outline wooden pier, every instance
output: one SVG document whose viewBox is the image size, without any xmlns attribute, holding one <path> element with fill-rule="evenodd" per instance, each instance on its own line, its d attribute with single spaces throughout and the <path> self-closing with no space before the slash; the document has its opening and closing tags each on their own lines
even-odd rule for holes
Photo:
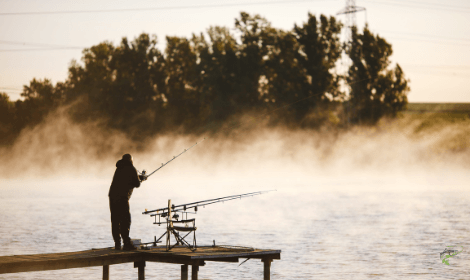
<svg viewBox="0 0 470 280">
<path fill-rule="evenodd" d="M 135 268 L 138 268 L 138 280 L 145 280 L 145 267 L 147 262 L 153 262 L 181 264 L 181 280 L 188 280 L 188 269 L 191 265 L 191 280 L 197 280 L 199 268 L 205 265 L 207 261 L 220 262 L 239 262 L 240 258 L 260 259 L 264 264 L 264 280 L 270 280 L 270 269 L 272 260 L 280 260 L 280 250 L 267 250 L 255 249 L 231 246 L 204 246 L 200 247 L 194 252 L 186 248 L 174 248 L 169 252 L 167 252 L 165 246 L 144 250 L 128 251 L 116 250 L 112 248 L 94 249 L 85 251 L 28 255 L 0 256 L 0 274 L 52 270 L 101 266 L 103 267 L 103 280 L 109 280 L 109 275 L 110 265 L 133 262 Z"/>
</svg>

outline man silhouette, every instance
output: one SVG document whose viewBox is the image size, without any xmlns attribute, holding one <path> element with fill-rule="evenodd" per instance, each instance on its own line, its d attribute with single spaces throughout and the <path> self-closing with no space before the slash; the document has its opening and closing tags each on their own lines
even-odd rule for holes
<svg viewBox="0 0 470 280">
<path fill-rule="evenodd" d="M 131 222 L 131 215 L 129 209 L 129 200 L 132 194 L 134 188 L 138 188 L 143 180 L 145 180 L 144 176 L 138 174 L 136 169 L 133 165 L 133 160 L 131 154 L 124 154 L 121 160 L 117 161 L 116 166 L 117 167 L 113 177 L 109 192 L 109 201 L 111 216 L 112 234 L 115 244 L 115 250 L 121 250 L 121 236 L 124 244 L 122 250 L 134 250 L 136 249 L 130 240 L 129 234 Z"/>
</svg>

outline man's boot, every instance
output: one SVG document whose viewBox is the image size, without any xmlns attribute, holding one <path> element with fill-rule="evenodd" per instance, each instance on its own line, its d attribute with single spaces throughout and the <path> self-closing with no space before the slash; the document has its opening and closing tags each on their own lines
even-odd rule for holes
<svg viewBox="0 0 470 280">
<path fill-rule="evenodd" d="M 137 249 L 133 244 L 129 242 L 130 243 L 124 243 L 124 245 L 122 249 L 128 251 L 135 250 Z"/>
<path fill-rule="evenodd" d="M 115 250 L 121 250 L 121 243 L 119 242 L 115 242 Z"/>
<path fill-rule="evenodd" d="M 131 250 L 135 250 L 137 249 L 132 243 L 130 239 L 131 238 L 125 237 L 123 237 L 123 239 L 124 245 L 122 249 L 125 250 L 129 251 Z"/>
</svg>

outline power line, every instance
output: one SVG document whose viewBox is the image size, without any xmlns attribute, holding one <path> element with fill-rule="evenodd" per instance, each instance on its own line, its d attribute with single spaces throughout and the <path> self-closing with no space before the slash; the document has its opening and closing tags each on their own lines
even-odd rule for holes
<svg viewBox="0 0 470 280">
<path fill-rule="evenodd" d="M 423 3 L 418 4 L 414 4 L 412 3 L 417 3 L 419 2 L 405 2 L 407 3 L 399 2 L 394 2 L 375 0 L 364 0 L 364 1 L 376 4 L 390 5 L 393 6 L 401 6 L 415 8 L 445 11 L 459 12 L 462 13 L 470 13 L 470 7 L 446 6 L 448 7 L 427 6 Z M 411 3 L 411 5 L 407 4 Z"/>
<path fill-rule="evenodd" d="M 435 44 L 448 45 L 453 45 L 466 46 L 470 46 L 470 42 L 468 43 L 461 43 L 441 41 L 435 41 L 439 39 L 437 37 L 436 40 L 424 39 L 414 38 L 410 38 L 395 36 L 391 36 L 387 38 L 390 38 L 401 41 L 408 41 L 423 42 Z"/>
<path fill-rule="evenodd" d="M 84 49 L 80 47 L 62 47 L 60 48 L 51 48 L 33 49 L 0 49 L 0 52 L 14 52 L 31 51 L 43 51 L 60 50 L 71 50 Z"/>
<path fill-rule="evenodd" d="M 404 2 L 403 1 L 391 0 L 386 0 L 384 1 L 396 2 L 394 3 L 405 4 L 410 4 L 408 3 L 414 4 L 428 6 L 433 6 L 437 8 L 442 8 L 461 9 L 465 9 L 470 10 L 470 7 L 468 6 L 458 6 L 441 4 L 437 3 L 433 3 L 417 1 L 412 1 L 408 0 Z M 377 1 L 380 2 L 381 0 Z"/>
<path fill-rule="evenodd" d="M 49 44 L 40 43 L 22 42 L 12 41 L 0 40 L 0 44 L 18 45 L 29 46 L 49 47 L 60 48 L 84 48 L 86 47 L 72 46 L 61 45 Z"/>
<path fill-rule="evenodd" d="M 198 5 L 186 6 L 160 7 L 135 8 L 119 9 L 93 10 L 80 10 L 72 11 L 74 10 L 64 11 L 57 11 L 35 12 L 20 12 L 4 13 L 0 13 L 0 16 L 7 16 L 30 15 L 43 15 L 66 14 L 73 14 L 96 13 L 102 13 L 125 12 L 139 12 L 150 11 L 167 10 L 190 9 L 217 8 L 225 7 L 246 6 L 273 4 L 298 3 L 305 2 L 330 1 L 332 0 L 285 0 L 281 1 L 252 2 L 239 3 L 223 4 Z"/>
<path fill-rule="evenodd" d="M 5 87 L 0 87 L 0 90 L 11 90 L 18 91 L 22 91 L 22 89 L 13 88 Z"/>
<path fill-rule="evenodd" d="M 470 45 L 470 40 L 457 38 L 437 36 L 432 35 L 428 34 L 410 33 L 398 32 L 386 30 L 380 32 L 386 33 L 402 35 L 407 36 L 418 36 L 423 38 L 409 38 L 401 36 L 392 36 L 382 37 L 386 39 L 390 38 L 402 41 L 429 42 L 427 43 L 450 45 L 459 45 L 466 46 Z M 62 50 L 71 50 L 84 49 L 88 47 L 72 46 L 50 44 L 27 42 L 22 42 L 12 41 L 0 40 L 0 44 L 23 45 L 28 46 L 32 46 L 47 47 L 49 48 L 27 49 L 0 49 L 0 52 L 12 52 L 35 51 Z M 447 40 L 458 41 L 454 42 L 442 41 L 442 39 Z M 374 30 L 375 33 L 379 35 L 379 31 Z"/>
<path fill-rule="evenodd" d="M 412 33 L 398 32 L 394 31 L 382 30 L 381 32 L 393 34 L 403 35 L 416 36 L 424 37 L 424 38 L 443 39 L 456 41 L 460 41 L 466 43 L 470 43 L 470 40 L 468 39 L 454 38 L 453 37 L 441 36 L 438 37 L 434 35 L 428 34 Z"/>
<path fill-rule="evenodd" d="M 468 75 L 457 72 L 450 72 L 452 73 L 447 72 L 429 71 L 411 70 L 407 70 L 407 76 L 412 76 L 417 74 L 424 75 L 429 75 L 442 77 L 459 78 L 468 78 Z"/>
<path fill-rule="evenodd" d="M 436 68 L 444 68 L 465 69 L 463 70 L 467 69 L 470 70 L 470 65 L 433 65 L 415 64 L 401 64 L 404 66 L 409 67 L 413 67 Z"/>
</svg>

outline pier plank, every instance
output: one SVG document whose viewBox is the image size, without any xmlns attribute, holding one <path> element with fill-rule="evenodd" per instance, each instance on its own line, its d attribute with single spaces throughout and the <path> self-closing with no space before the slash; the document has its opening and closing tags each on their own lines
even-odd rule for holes
<svg viewBox="0 0 470 280">
<path fill-rule="evenodd" d="M 207 246 L 198 247 L 194 252 L 185 247 L 177 247 L 168 252 L 166 251 L 165 246 L 161 246 L 147 250 L 125 251 L 108 248 L 97 249 L 75 252 L 67 252 L 44 254 L 26 255 L 0 256 L 0 274 L 9 273 L 52 270 L 87 267 L 98 266 L 103 266 L 103 279 L 109 274 L 109 265 L 132 262 L 137 263 L 154 262 L 171 263 L 185 265 L 190 265 L 193 267 L 205 266 L 205 261 L 217 262 L 238 262 L 238 258 L 280 259 L 281 250 L 269 250 L 238 248 L 231 248 Z M 143 266 L 140 270 L 143 277 Z"/>
</svg>

